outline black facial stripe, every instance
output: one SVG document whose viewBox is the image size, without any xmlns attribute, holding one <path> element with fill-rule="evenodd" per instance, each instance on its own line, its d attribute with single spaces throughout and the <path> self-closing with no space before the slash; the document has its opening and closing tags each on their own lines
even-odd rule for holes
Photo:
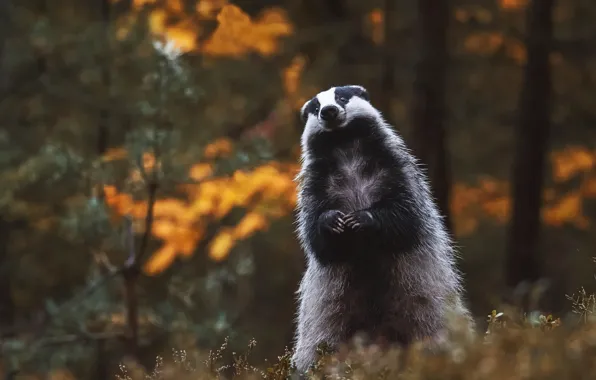
<svg viewBox="0 0 596 380">
<path fill-rule="evenodd" d="M 345 105 L 352 97 L 357 96 L 363 99 L 368 101 L 369 97 L 367 91 L 361 87 L 353 86 L 344 86 L 335 88 L 335 98 L 337 103 L 345 108 Z"/>
<path fill-rule="evenodd" d="M 314 97 L 305 108 L 303 114 L 302 113 L 303 123 L 307 119 L 309 114 L 317 115 L 317 110 L 320 106 L 320 104 L 319 100 L 315 97 Z"/>
</svg>

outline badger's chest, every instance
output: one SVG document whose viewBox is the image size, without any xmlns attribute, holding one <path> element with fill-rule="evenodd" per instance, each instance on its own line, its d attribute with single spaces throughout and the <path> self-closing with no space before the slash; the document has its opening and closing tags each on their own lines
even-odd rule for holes
<svg viewBox="0 0 596 380">
<path fill-rule="evenodd" d="M 383 186 L 383 178 L 385 174 L 385 170 L 379 167 L 376 161 L 372 158 L 364 156 L 357 143 L 347 148 L 334 150 L 332 157 L 334 162 L 329 178 L 327 192 L 328 196 L 333 200 L 338 202 L 341 206 L 341 210 L 345 212 L 360 210 L 367 208 L 378 199 L 379 193 Z"/>
</svg>

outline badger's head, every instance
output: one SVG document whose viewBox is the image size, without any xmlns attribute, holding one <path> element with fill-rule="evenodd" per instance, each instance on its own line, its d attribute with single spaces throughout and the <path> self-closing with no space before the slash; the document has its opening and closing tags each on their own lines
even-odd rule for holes
<svg viewBox="0 0 596 380">
<path fill-rule="evenodd" d="M 370 105 L 368 92 L 364 87 L 356 85 L 347 85 L 339 87 L 333 87 L 325 91 L 321 92 L 304 104 L 301 109 L 301 119 L 305 124 L 304 135 L 310 135 L 325 132 L 331 132 L 346 126 L 350 121 L 359 116 L 375 116 L 376 110 Z"/>
</svg>

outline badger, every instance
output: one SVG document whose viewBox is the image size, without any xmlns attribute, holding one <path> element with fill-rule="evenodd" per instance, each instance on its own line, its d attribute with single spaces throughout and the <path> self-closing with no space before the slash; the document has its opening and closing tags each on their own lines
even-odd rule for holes
<svg viewBox="0 0 596 380">
<path fill-rule="evenodd" d="M 300 112 L 304 127 L 301 139 L 301 169 L 296 178 L 298 189 L 296 224 L 298 239 L 306 257 L 306 269 L 297 291 L 299 303 L 294 347 L 293 362 L 298 371 L 305 372 L 317 357 L 317 347 L 322 343 L 334 348 L 348 341 L 358 333 L 393 344 L 406 346 L 417 340 L 440 341 L 445 335 L 450 313 L 457 312 L 472 329 L 474 323 L 464 303 L 461 276 L 455 265 L 455 250 L 431 193 L 425 175 L 397 132 L 386 122 L 380 112 L 371 104 L 368 91 L 358 84 L 329 88 L 304 103 Z"/>
</svg>

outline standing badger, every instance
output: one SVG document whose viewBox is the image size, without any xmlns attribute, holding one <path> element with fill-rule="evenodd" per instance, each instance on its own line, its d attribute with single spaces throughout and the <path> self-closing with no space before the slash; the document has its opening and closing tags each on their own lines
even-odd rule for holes
<svg viewBox="0 0 596 380">
<path fill-rule="evenodd" d="M 453 248 L 429 189 L 425 177 L 400 137 L 384 120 L 379 111 L 371 105 L 366 89 L 360 86 L 331 87 L 305 103 L 300 112 L 305 125 L 301 140 L 302 152 L 302 167 L 297 179 L 299 186 L 297 211 L 298 237 L 307 257 L 307 267 L 298 291 L 300 303 L 293 361 L 299 371 L 306 371 L 316 358 L 316 347 L 323 342 L 333 347 L 348 340 L 356 333 L 364 333 L 370 338 L 405 345 L 417 339 L 430 338 L 432 342 L 440 341 L 448 327 L 446 321 L 454 311 L 473 327 L 470 315 L 461 300 L 460 276 L 455 267 Z"/>
</svg>

